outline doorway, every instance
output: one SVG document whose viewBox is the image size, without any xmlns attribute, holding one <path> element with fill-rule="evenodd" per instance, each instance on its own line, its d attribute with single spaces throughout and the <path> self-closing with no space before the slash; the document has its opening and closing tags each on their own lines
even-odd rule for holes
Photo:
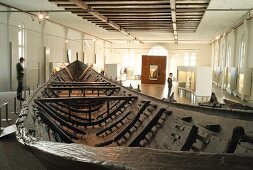
<svg viewBox="0 0 253 170">
<path fill-rule="evenodd" d="M 141 79 L 141 83 L 146 84 L 165 84 L 166 72 L 166 56 L 158 56 L 146 55 L 142 55 L 142 66 Z"/>
</svg>

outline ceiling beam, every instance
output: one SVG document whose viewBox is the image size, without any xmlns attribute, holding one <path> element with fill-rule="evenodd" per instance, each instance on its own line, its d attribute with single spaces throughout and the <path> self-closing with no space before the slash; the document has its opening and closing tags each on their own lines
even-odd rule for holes
<svg viewBox="0 0 253 170">
<path fill-rule="evenodd" d="M 145 30 L 145 28 L 148 30 L 160 30 L 162 29 L 167 31 L 168 30 L 174 34 L 174 39 L 175 43 L 178 43 L 178 33 L 185 29 L 195 32 L 205 12 L 209 10 L 212 11 L 223 11 L 220 9 L 207 9 L 209 4 L 210 0 L 138 0 L 70 0 L 64 1 L 58 0 L 48 0 L 51 1 L 55 1 L 60 7 L 64 7 L 66 11 L 70 11 L 78 16 L 99 26 L 107 30 L 115 31 L 119 31 L 124 34 L 130 37 L 136 39 L 127 32 L 134 30 Z"/>
<path fill-rule="evenodd" d="M 158 20 L 154 19 L 138 20 L 131 20 L 125 19 L 127 20 L 120 20 L 116 19 L 112 21 L 116 21 L 118 25 L 119 24 L 152 24 L 161 23 L 172 24 L 171 18 L 170 20 Z M 107 24 L 99 21 L 98 21 L 94 21 L 94 23 L 100 23 Z M 184 23 L 186 23 L 185 21 Z"/>
<path fill-rule="evenodd" d="M 153 15 L 158 16 L 162 16 L 166 15 L 167 16 L 172 14 L 168 12 L 169 13 L 154 13 L 152 12 L 148 13 L 144 12 L 146 13 L 104 13 L 105 16 L 111 16 L 115 15 L 119 16 L 123 15 L 124 16 L 133 16 L 146 15 L 144 16 L 150 15 L 148 16 L 152 15 L 153 17 Z"/>
<path fill-rule="evenodd" d="M 56 2 L 56 3 L 60 2 L 64 2 L 65 3 L 70 1 L 68 0 L 49 0 L 49 2 Z"/>
<path fill-rule="evenodd" d="M 78 0 L 69 0 L 69 2 L 71 2 L 80 8 L 86 10 L 88 10 L 88 14 L 89 13 L 98 19 L 105 23 L 106 23 L 113 28 L 126 35 L 135 40 L 140 41 L 138 42 L 142 43 L 142 41 L 138 39 L 135 37 L 134 37 L 127 32 L 117 24 L 110 20 L 106 17 L 92 8 L 91 6 L 87 5 L 88 4 L 84 2 L 86 1 Z"/>
<path fill-rule="evenodd" d="M 88 35 L 93 37 L 107 42 L 111 43 L 113 43 L 107 40 L 102 38 L 101 38 L 96 35 L 91 34 L 75 28 L 61 23 L 59 22 L 54 21 L 49 19 L 44 19 L 47 21 L 61 26 L 68 29 L 72 29 L 73 30 L 81 33 L 84 34 Z M 31 12 L 33 11 L 23 10 L 21 9 L 7 4 L 0 2 L 0 5 L 6 7 L 11 8 L 16 10 L 14 11 L 15 10 L 5 11 L 6 12 L 19 12 L 27 14 L 31 16 L 37 17 L 39 17 Z M 36 10 L 33 12 L 41 12 L 44 10 L 36 11 Z M 61 10 L 55 10 L 58 12 L 61 11 L 59 12 L 64 12 Z M 52 11 L 56 11 L 54 10 L 49 10 Z"/>
<path fill-rule="evenodd" d="M 111 5 L 113 4 L 120 5 L 118 4 L 122 5 L 124 4 L 128 5 L 131 4 L 135 5 L 139 4 L 137 5 L 155 4 L 169 4 L 169 2 L 168 1 L 146 0 L 142 0 L 138 1 L 136 0 L 132 1 L 128 0 L 119 0 L 115 1 L 117 0 L 112 1 L 104 0 L 106 1 L 97 0 L 93 1 L 95 0 L 89 0 L 85 2 L 89 5 L 109 5 L 107 4 Z"/>
<path fill-rule="evenodd" d="M 162 18 L 166 19 L 170 19 L 172 17 L 168 16 L 144 16 L 146 15 L 140 16 L 120 16 L 114 15 L 116 16 L 112 16 L 108 17 L 111 19 L 109 20 L 118 19 L 137 19 L 135 20 L 142 19 L 164 19 Z M 200 17 L 194 16 L 190 16 L 194 18 L 198 18 Z M 83 18 L 87 17 L 91 17 L 86 15 L 82 17 L 85 17 Z M 91 16 L 94 17 L 94 16 L 95 15 Z"/>
<path fill-rule="evenodd" d="M 146 9 L 152 9 L 167 8 L 168 8 L 169 10 L 170 6 L 169 4 L 165 5 L 167 4 L 161 4 L 163 5 L 157 4 L 158 5 L 154 4 L 138 5 L 131 5 L 133 4 L 123 5 L 117 4 L 111 5 L 111 4 L 109 5 L 92 5 L 91 7 L 94 9 L 116 9 L 120 8 L 129 9 L 137 9 L 135 8 L 139 9 L 137 8 Z"/>
<path fill-rule="evenodd" d="M 173 9 L 168 8 L 158 9 L 152 8 L 154 9 L 142 9 L 138 8 L 134 9 L 129 9 L 122 8 L 118 9 L 96 9 L 96 11 L 104 15 L 109 14 L 117 13 L 121 14 L 142 13 L 171 13 L 171 11 L 176 11 L 177 14 L 182 13 L 203 13 L 207 11 L 214 12 L 224 12 L 243 11 L 247 12 L 251 10 L 250 8 L 224 9 L 217 9 L 195 8 L 189 8 Z M 90 11 L 82 9 L 72 6 L 67 6 L 66 5 L 65 10 L 75 12 L 73 13 L 88 12 Z M 41 12 L 39 11 L 48 12 L 60 12 L 63 10 L 36 10 L 34 11 Z"/>
<path fill-rule="evenodd" d="M 172 19 L 173 25 L 172 23 L 173 26 L 174 40 L 177 45 L 178 42 L 178 35 L 177 31 L 176 18 L 176 10 L 175 12 L 176 8 L 176 2 L 175 1 L 177 0 L 170 0 L 170 3 L 172 11 L 171 10 Z"/>
</svg>

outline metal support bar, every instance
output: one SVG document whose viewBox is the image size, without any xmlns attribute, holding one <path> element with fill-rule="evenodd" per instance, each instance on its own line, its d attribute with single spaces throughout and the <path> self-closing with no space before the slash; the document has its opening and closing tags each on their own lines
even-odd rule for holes
<svg viewBox="0 0 253 170">
<path fill-rule="evenodd" d="M 14 97 L 14 112 L 12 112 L 10 113 L 18 114 L 17 111 L 17 107 L 16 103 L 17 103 L 16 97 Z"/>
<path fill-rule="evenodd" d="M 23 101 L 19 100 L 20 108 L 22 107 L 22 102 Z"/>
<path fill-rule="evenodd" d="M 28 90 L 30 91 L 28 91 L 29 93 L 29 97 L 31 93 L 31 91 L 30 86 Z"/>
<path fill-rule="evenodd" d="M 5 128 L 1 126 L 1 107 L 0 109 L 0 131 L 4 129 Z"/>
<path fill-rule="evenodd" d="M 16 114 L 16 97 L 14 97 L 14 114 Z"/>
<path fill-rule="evenodd" d="M 11 121 L 13 119 L 9 119 L 8 116 L 9 109 L 8 108 L 8 102 L 5 103 L 6 109 L 6 118 L 4 119 L 2 119 L 2 121 L 7 122 L 7 121 Z"/>
<path fill-rule="evenodd" d="M 21 100 L 23 97 L 23 92 L 21 92 L 20 94 L 19 92 L 20 98 Z"/>
<path fill-rule="evenodd" d="M 24 94 L 24 99 L 26 99 L 26 89 L 25 87 Z"/>
</svg>

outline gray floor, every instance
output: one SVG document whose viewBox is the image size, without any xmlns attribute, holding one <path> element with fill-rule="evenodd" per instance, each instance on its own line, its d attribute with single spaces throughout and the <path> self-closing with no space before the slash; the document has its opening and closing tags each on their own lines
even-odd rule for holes
<svg viewBox="0 0 253 170">
<path fill-rule="evenodd" d="M 11 134 L 13 135 L 6 136 L 0 139 L 0 170 L 44 170 L 46 169 L 34 156 L 31 152 L 24 150 L 24 148 L 17 142 L 15 138 L 15 134 Z M 6 127 L 11 125 L 14 124 L 18 116 L 18 112 L 20 111 L 20 106 L 21 104 L 17 99 L 16 104 L 17 108 L 16 110 L 17 114 L 14 114 L 14 97 L 16 96 L 16 92 L 0 92 L 0 103 L 1 105 L 7 102 L 8 102 L 8 117 L 13 120 L 6 122 L 0 122 L 2 123 L 2 127 Z M 1 109 L 1 119 L 6 118 L 6 105 L 3 105 Z"/>
<path fill-rule="evenodd" d="M 21 145 L 15 139 L 15 134 L 13 134 L 0 139 L 0 169 L 3 170 L 36 170 L 34 169 L 41 170 L 46 169 L 33 155 L 33 154 L 23 149 Z M 142 93 L 161 99 L 167 97 L 167 85 L 160 85 L 140 84 L 139 80 L 129 81 L 123 82 L 123 85 L 128 86 L 131 84 L 136 89 L 139 83 Z M 12 119 L 11 121 L 7 122 L 2 122 L 2 127 L 5 127 L 14 124 L 16 119 L 18 115 L 13 113 L 14 109 L 14 98 L 17 92 L 0 92 L 0 103 L 2 107 L 1 109 L 1 117 L 4 118 L 6 117 L 5 112 L 6 114 L 6 105 L 2 106 L 2 104 L 8 102 L 8 113 L 9 113 L 8 117 Z M 213 87 L 213 92 L 215 92 L 219 101 L 222 102 L 224 98 L 231 100 L 239 102 L 243 102 L 239 98 L 232 95 L 214 86 Z M 177 91 L 176 83 L 175 83 L 172 90 L 175 94 L 175 98 L 178 102 L 185 103 L 193 103 L 191 99 L 183 94 L 178 94 Z M 18 100 L 16 103 L 18 113 L 20 110 L 20 103 Z M 28 96 L 28 91 L 27 94 Z M 245 103 L 248 104 L 250 103 Z"/>
</svg>

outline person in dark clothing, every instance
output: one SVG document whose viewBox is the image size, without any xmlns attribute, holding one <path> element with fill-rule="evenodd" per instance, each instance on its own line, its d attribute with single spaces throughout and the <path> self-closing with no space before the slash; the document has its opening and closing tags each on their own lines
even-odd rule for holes
<svg viewBox="0 0 253 170">
<path fill-rule="evenodd" d="M 172 80 L 173 74 L 171 73 L 169 73 L 169 76 L 167 82 L 168 80 L 168 97 L 169 99 L 172 89 Z"/>
<path fill-rule="evenodd" d="M 24 71 L 24 67 L 23 69 L 22 63 L 24 62 L 24 58 L 22 56 L 19 60 L 20 62 L 16 64 L 17 76 L 18 83 L 17 92 L 17 99 L 20 100 L 24 100 L 22 97 L 23 83 Z"/>
</svg>

